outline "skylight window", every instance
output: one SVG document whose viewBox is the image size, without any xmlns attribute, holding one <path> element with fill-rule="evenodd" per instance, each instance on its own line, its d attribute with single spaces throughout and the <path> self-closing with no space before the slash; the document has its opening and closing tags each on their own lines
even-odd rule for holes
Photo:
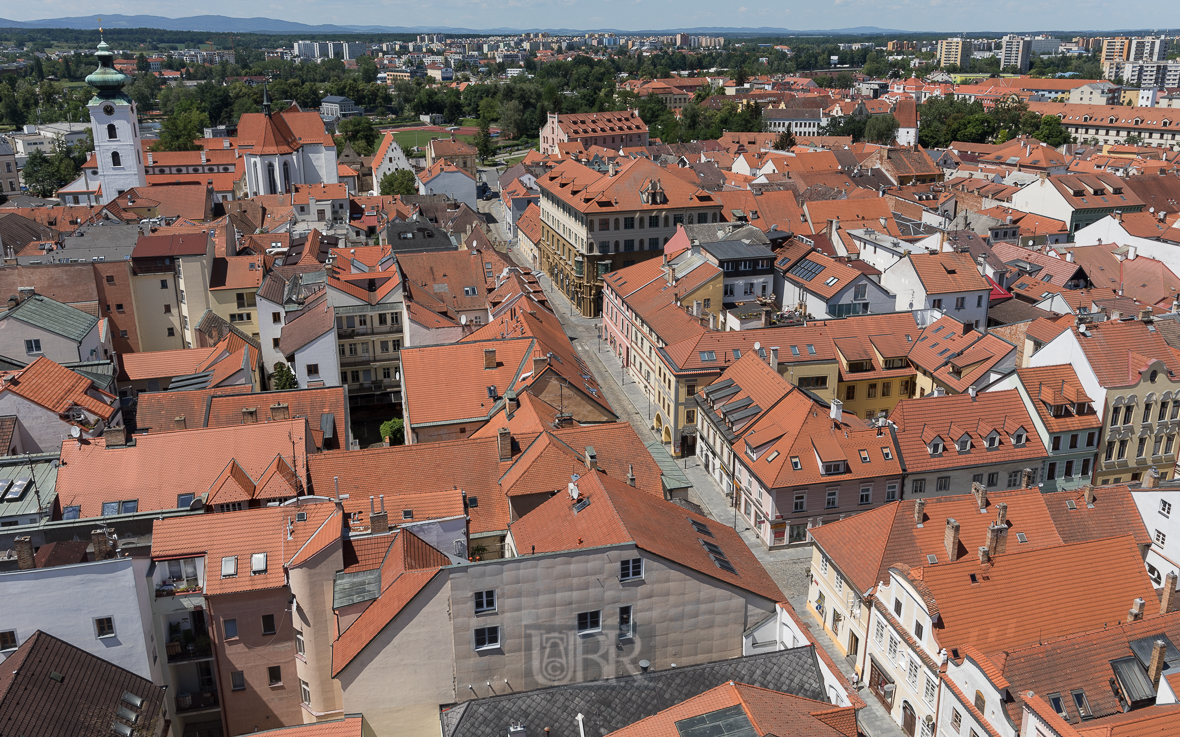
<svg viewBox="0 0 1180 737">
<path fill-rule="evenodd" d="M 801 463 L 800 458 L 796 456 L 792 456 L 790 459 L 792 469 L 797 471 L 801 469 Z"/>
<path fill-rule="evenodd" d="M 774 450 L 767 459 L 768 463 L 774 461 L 780 454 L 779 450 Z"/>
<path fill-rule="evenodd" d="M 689 518 L 690 522 L 697 533 L 705 535 L 709 537 L 714 537 L 709 527 L 705 523 Z"/>
<path fill-rule="evenodd" d="M 711 362 L 716 360 L 716 355 L 714 351 L 700 351 L 699 354 L 701 362 Z"/>
<path fill-rule="evenodd" d="M 884 460 L 889 461 L 893 460 L 893 455 L 891 449 L 887 447 L 883 447 L 881 448 Z"/>
<path fill-rule="evenodd" d="M 1019 543 L 1027 543 L 1027 537 L 1025 533 L 1019 532 L 1016 536 Z"/>
<path fill-rule="evenodd" d="M 791 352 L 793 356 L 799 356 L 801 355 L 799 349 L 796 345 L 791 345 L 790 348 Z"/>
<path fill-rule="evenodd" d="M 251 573 L 254 575 L 266 573 L 267 569 L 267 553 L 256 553 L 251 555 Z"/>
<path fill-rule="evenodd" d="M 236 556 L 230 556 L 228 557 L 223 557 L 221 565 L 221 577 L 232 577 L 237 575 L 237 560 Z"/>
<path fill-rule="evenodd" d="M 828 278 L 825 282 L 825 286 L 830 287 L 834 285 L 838 282 L 838 277 L 833 276 Z"/>
<path fill-rule="evenodd" d="M 816 355 L 816 350 L 813 344 L 807 344 L 807 346 L 806 347 L 809 355 Z"/>
</svg>

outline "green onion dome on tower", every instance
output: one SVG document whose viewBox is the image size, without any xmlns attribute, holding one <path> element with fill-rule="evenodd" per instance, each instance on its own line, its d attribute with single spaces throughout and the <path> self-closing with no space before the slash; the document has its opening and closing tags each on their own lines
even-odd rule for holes
<svg viewBox="0 0 1180 737">
<path fill-rule="evenodd" d="M 113 67 L 114 56 L 105 41 L 101 41 L 95 54 L 100 66 L 92 73 L 85 78 L 85 82 L 96 90 L 96 94 L 91 100 L 89 104 L 94 105 L 106 101 L 118 104 L 132 104 L 131 99 L 121 90 L 130 78 Z"/>
</svg>

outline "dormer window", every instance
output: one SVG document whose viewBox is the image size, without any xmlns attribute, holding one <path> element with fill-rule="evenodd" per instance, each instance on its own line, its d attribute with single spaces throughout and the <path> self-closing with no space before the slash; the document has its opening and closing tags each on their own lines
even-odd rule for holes
<svg viewBox="0 0 1180 737">
<path fill-rule="evenodd" d="M 986 448 L 993 449 L 999 446 L 999 437 L 998 433 L 993 432 L 987 437 L 986 442 Z"/>
<path fill-rule="evenodd" d="M 844 473 L 846 469 L 846 465 L 845 461 L 839 461 L 833 462 L 824 463 L 823 470 L 824 475 L 830 475 Z"/>
<path fill-rule="evenodd" d="M 801 470 L 801 463 L 800 458 L 796 456 L 792 456 L 790 459 L 792 469 L 796 471 Z"/>
<path fill-rule="evenodd" d="M 969 436 L 964 436 L 958 440 L 957 445 L 959 452 L 966 452 L 970 450 L 971 446 L 971 441 Z"/>
<path fill-rule="evenodd" d="M 1026 434 L 1023 429 L 1019 429 L 1012 436 L 1012 440 L 1014 445 L 1019 446 L 1023 446 L 1026 440 Z"/>
<path fill-rule="evenodd" d="M 929 450 L 931 455 L 939 455 L 943 452 L 944 446 L 941 440 L 937 438 L 931 442 L 929 446 Z"/>
</svg>

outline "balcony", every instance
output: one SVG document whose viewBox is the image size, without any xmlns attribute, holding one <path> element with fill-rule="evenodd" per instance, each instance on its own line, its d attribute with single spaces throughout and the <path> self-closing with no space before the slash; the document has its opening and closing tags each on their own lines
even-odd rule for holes
<svg viewBox="0 0 1180 737">
<path fill-rule="evenodd" d="M 190 578 L 186 579 L 170 580 L 156 585 L 156 597 L 182 596 L 202 593 L 203 590 L 197 578 Z"/>
<path fill-rule="evenodd" d="M 207 710 L 218 709 L 220 706 L 217 692 L 212 690 L 202 692 L 192 693 L 177 693 L 176 698 L 177 713 L 181 714 Z"/>
<path fill-rule="evenodd" d="M 165 645 L 168 664 L 174 664 L 212 658 L 212 643 L 207 634 L 191 637 L 192 630 L 184 630 L 183 636 L 169 641 Z"/>
<path fill-rule="evenodd" d="M 361 336 L 378 335 L 396 335 L 402 333 L 402 326 L 399 322 L 398 324 L 380 325 L 374 325 L 351 327 L 337 327 L 338 339 L 348 339 Z"/>
</svg>

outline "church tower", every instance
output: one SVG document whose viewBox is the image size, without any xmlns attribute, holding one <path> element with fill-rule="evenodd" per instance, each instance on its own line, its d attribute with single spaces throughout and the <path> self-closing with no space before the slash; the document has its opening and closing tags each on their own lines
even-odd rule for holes
<svg viewBox="0 0 1180 737">
<path fill-rule="evenodd" d="M 147 185 L 135 104 L 122 90 L 130 78 L 113 67 L 113 55 L 105 41 L 101 41 L 96 52 L 99 67 L 84 80 L 95 89 L 95 94 L 88 103 L 91 119 L 95 153 L 98 166 L 98 177 L 101 188 L 99 203 L 106 204 L 128 189 Z"/>
</svg>

